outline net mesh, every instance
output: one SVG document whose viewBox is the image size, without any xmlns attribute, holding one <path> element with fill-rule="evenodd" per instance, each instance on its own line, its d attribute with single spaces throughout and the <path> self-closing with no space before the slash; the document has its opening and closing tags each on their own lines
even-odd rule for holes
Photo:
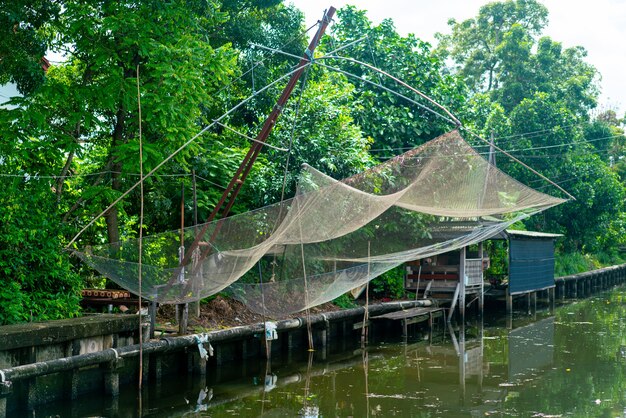
<svg viewBox="0 0 626 418">
<path fill-rule="evenodd" d="M 303 167 L 295 197 L 260 209 L 202 225 L 143 238 L 142 287 L 144 297 L 162 303 L 183 303 L 201 299 L 226 289 L 256 311 L 271 316 L 290 314 L 329 301 L 404 262 L 458 249 L 491 237 L 515 222 L 565 201 L 536 191 L 520 183 L 491 165 L 465 142 L 457 131 L 453 131 L 355 176 L 338 181 L 308 166 Z M 82 260 L 104 275 L 132 292 L 138 292 L 138 239 L 89 248 L 75 252 Z M 197 237 L 199 246 L 184 249 L 184 243 L 192 243 Z M 186 250 L 189 261 L 181 266 L 180 261 Z"/>
</svg>

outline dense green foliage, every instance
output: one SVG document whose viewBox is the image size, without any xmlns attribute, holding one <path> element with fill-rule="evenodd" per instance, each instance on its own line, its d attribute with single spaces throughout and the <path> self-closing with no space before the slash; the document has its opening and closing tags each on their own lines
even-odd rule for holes
<svg viewBox="0 0 626 418">
<path fill-rule="evenodd" d="M 404 286 L 405 269 L 403 265 L 401 265 L 386 272 L 372 280 L 370 284 L 370 287 L 373 294 L 378 297 L 385 297 L 397 299 L 405 297 L 405 284 Z"/>
<path fill-rule="evenodd" d="M 72 270 L 68 253 L 63 251 L 63 236 L 59 226 L 59 213 L 56 209 L 56 198 L 49 185 L 36 179 L 16 178 L 11 181 L 5 182 L 0 190 L 0 198 L 2 205 L 0 212 L 0 324 L 32 320 L 60 319 L 64 317 L 75 316 L 79 313 L 79 291 L 81 287 L 81 277 Z"/>
<path fill-rule="evenodd" d="M 346 52 L 346 56 L 372 65 L 407 83 L 455 112 L 462 108 L 466 99 L 465 85 L 456 78 L 445 74 L 443 60 L 433 56 L 429 44 L 418 39 L 414 35 L 402 36 L 398 34 L 391 20 L 385 20 L 375 27 L 368 19 L 364 11 L 349 6 L 338 11 L 339 21 L 332 27 L 332 36 L 327 37 L 323 49 L 332 51 L 339 46 L 363 39 Z M 388 158 L 406 147 L 414 147 L 450 129 L 450 123 L 423 108 L 386 91 L 382 87 L 398 92 L 428 108 L 442 113 L 439 109 L 434 109 L 425 101 L 384 75 L 350 61 L 336 59 L 323 62 L 353 75 L 348 81 L 357 87 L 352 108 L 353 116 L 363 133 L 374 140 L 373 148 L 377 150 L 382 158 Z"/>
<path fill-rule="evenodd" d="M 0 283 L 0 323 L 78 315 L 78 290 L 93 273 L 86 271 L 62 249 L 78 230 L 139 179 L 139 103 L 141 99 L 144 172 L 152 169 L 204 127 L 250 95 L 255 97 L 186 147 L 146 182 L 145 232 L 175 230 L 180 223 L 181 186 L 185 195 L 185 225 L 192 225 L 191 172 L 197 175 L 198 221 L 208 216 L 251 143 L 233 130 L 255 137 L 285 83 L 280 83 L 260 93 L 261 89 L 293 68 L 294 59 L 258 48 L 254 43 L 301 55 L 310 34 L 302 30 L 302 13 L 278 0 L 162 1 L 63 0 L 55 2 L 20 0 L 0 2 L 0 22 L 8 33 L 0 38 L 0 82 L 13 82 L 24 95 L 13 99 L 11 108 L 0 108 L 0 172 L 6 180 L 0 190 Z M 308 164 L 336 178 L 345 177 L 453 128 L 450 122 L 424 108 L 433 106 L 384 75 L 342 57 L 364 61 L 412 85 L 454 112 L 468 129 L 485 137 L 493 136 L 497 145 L 564 187 L 577 199 L 526 221 L 526 228 L 563 233 L 558 272 L 571 271 L 562 264 L 579 265 L 572 253 L 607 264 L 618 259 L 619 250 L 626 242 L 626 218 L 624 208 L 626 167 L 623 120 L 611 110 L 592 114 L 598 95 L 598 75 L 582 47 L 563 48 L 560 43 L 542 35 L 549 11 L 535 0 L 508 0 L 483 5 L 476 18 L 462 22 L 450 21 L 451 33 L 438 35 L 437 49 L 413 35 L 401 36 L 389 19 L 375 26 L 354 6 L 341 9 L 316 53 L 319 57 L 356 40 L 334 57 L 326 57 L 306 71 L 268 142 L 290 152 L 266 148 L 259 158 L 232 212 L 242 212 L 292 196 L 302 164 Z M 81 236 L 78 246 L 118 241 L 138 234 L 139 198 L 137 189 Z M 554 194 L 564 194 L 519 164 L 498 153 L 497 165 L 529 186 Z M 375 291 L 398 298 L 403 293 L 401 269 L 395 269 L 373 283 Z M 47 50 L 64 54 L 64 59 L 44 73 L 41 59 Z M 384 89 L 394 90 L 412 99 L 405 100 Z M 495 259 L 503 251 L 494 248 Z"/>
<path fill-rule="evenodd" d="M 44 81 L 44 71 L 42 59 L 46 53 L 47 45 L 50 40 L 50 33 L 42 29 L 49 22 L 58 18 L 60 8 L 57 2 L 45 0 L 14 0 L 12 1 L 4 1 L 0 6 L 0 25 L 3 29 L 0 38 L 0 84 L 11 82 L 15 83 L 19 91 L 26 94 L 34 92 Z"/>
<path fill-rule="evenodd" d="M 564 188 L 576 199 L 526 221 L 526 228 L 563 233 L 567 237 L 560 242 L 563 253 L 614 253 L 624 243 L 623 204 L 626 191 L 621 173 L 625 135 L 621 127 L 622 122 L 611 110 L 591 116 L 590 110 L 595 107 L 598 95 L 598 74 L 594 67 L 585 61 L 586 51 L 580 46 L 563 49 L 560 43 L 540 35 L 547 24 L 548 10 L 535 0 L 507 0 L 482 6 L 477 17 L 462 22 L 450 21 L 451 34 L 438 36 L 440 44 L 436 54 L 453 59 L 456 72 L 463 77 L 473 92 L 465 123 L 486 138 L 493 136 L 497 145 Z M 497 166 L 533 188 L 564 197 L 569 197 L 521 165 L 498 152 Z"/>
</svg>

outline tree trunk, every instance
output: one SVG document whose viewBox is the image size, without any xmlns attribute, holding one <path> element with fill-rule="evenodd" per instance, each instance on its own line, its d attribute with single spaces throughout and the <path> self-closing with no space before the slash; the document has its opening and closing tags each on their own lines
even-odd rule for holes
<svg viewBox="0 0 626 418">
<path fill-rule="evenodd" d="M 113 206 L 106 214 L 105 216 L 107 227 L 108 242 L 111 244 L 116 243 L 120 241 L 118 211 L 117 206 Z M 112 151 L 123 142 L 124 126 L 126 113 L 123 108 L 120 107 L 117 112 L 115 126 L 112 135 L 112 140 L 111 149 Z M 112 190 L 119 191 L 121 190 L 121 183 L 120 179 L 122 167 L 121 163 L 117 162 L 115 156 L 112 152 L 109 157 L 112 174 L 112 181 L 111 186 Z"/>
</svg>

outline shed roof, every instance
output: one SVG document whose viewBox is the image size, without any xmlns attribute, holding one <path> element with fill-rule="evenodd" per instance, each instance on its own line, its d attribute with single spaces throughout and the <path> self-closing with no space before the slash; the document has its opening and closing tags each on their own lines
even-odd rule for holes
<svg viewBox="0 0 626 418">
<path fill-rule="evenodd" d="M 517 236 L 521 237 L 538 238 L 555 238 L 562 237 L 564 234 L 547 233 L 535 231 L 510 230 L 506 230 L 506 234 L 513 237 Z"/>
</svg>

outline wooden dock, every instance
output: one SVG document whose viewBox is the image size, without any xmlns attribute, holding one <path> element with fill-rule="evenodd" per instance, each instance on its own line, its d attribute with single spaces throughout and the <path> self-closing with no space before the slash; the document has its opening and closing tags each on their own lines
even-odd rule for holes
<svg viewBox="0 0 626 418">
<path fill-rule="evenodd" d="M 432 328 L 434 318 L 443 316 L 445 323 L 445 310 L 441 307 L 418 307 L 404 310 L 392 312 L 381 315 L 370 317 L 370 320 L 385 320 L 400 321 L 403 329 L 403 336 L 408 336 L 408 325 L 428 321 L 428 325 Z"/>
</svg>

